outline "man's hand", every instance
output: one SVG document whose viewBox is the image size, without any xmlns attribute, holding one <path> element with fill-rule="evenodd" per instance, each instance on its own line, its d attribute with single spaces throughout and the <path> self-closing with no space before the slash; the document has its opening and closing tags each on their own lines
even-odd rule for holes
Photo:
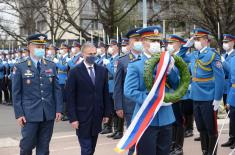
<svg viewBox="0 0 235 155">
<path fill-rule="evenodd" d="M 118 117 L 123 118 L 124 117 L 124 113 L 123 110 L 117 110 L 116 113 L 118 116 Z"/>
<path fill-rule="evenodd" d="M 77 121 L 75 121 L 71 123 L 72 128 L 74 129 L 78 129 L 79 127 L 79 122 Z"/>
<path fill-rule="evenodd" d="M 103 123 L 108 123 L 109 119 L 108 117 L 104 117 L 103 119 Z"/>
<path fill-rule="evenodd" d="M 26 125 L 26 120 L 24 116 L 20 117 L 17 119 L 18 123 L 21 127 L 24 127 L 25 123 Z"/>
<path fill-rule="evenodd" d="M 56 122 L 57 122 L 61 121 L 62 115 L 61 113 L 56 113 Z"/>
<path fill-rule="evenodd" d="M 215 100 L 213 102 L 214 109 L 213 107 L 214 111 L 217 111 L 219 107 L 221 101 Z"/>
</svg>

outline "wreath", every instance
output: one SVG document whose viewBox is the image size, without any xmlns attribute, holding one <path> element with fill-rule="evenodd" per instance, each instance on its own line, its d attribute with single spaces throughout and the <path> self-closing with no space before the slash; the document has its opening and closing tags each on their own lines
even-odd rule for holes
<svg viewBox="0 0 235 155">
<path fill-rule="evenodd" d="M 174 103 L 178 101 L 184 96 L 188 89 L 188 87 L 190 83 L 190 74 L 188 70 L 188 66 L 187 65 L 182 58 L 175 55 L 173 55 L 174 61 L 175 59 L 175 64 L 179 71 L 180 76 L 180 80 L 178 88 L 172 93 L 165 93 L 164 102 L 168 103 L 170 102 Z M 156 53 L 158 54 L 154 54 L 150 59 L 146 61 L 144 68 L 144 81 L 148 92 L 151 90 L 154 83 L 153 72 L 157 63 L 159 62 L 161 53 Z"/>
</svg>

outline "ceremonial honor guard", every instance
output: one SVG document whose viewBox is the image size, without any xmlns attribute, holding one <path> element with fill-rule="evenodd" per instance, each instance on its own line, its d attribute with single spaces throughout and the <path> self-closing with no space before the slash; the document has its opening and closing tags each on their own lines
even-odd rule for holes
<svg viewBox="0 0 235 155">
<path fill-rule="evenodd" d="M 192 126 L 193 125 L 193 117 L 192 119 L 193 112 L 193 106 L 191 100 L 189 100 L 189 91 L 187 91 L 187 93 L 181 100 L 176 103 L 172 105 L 175 117 L 176 117 L 176 121 L 173 125 L 173 133 L 172 142 L 171 155 L 183 155 L 183 150 L 185 125 L 186 125 L 184 120 L 186 120 L 186 116 L 190 115 L 189 116 L 191 119 L 189 120 L 191 125 Z M 188 58 L 184 55 L 187 53 L 188 47 L 185 47 L 186 42 L 183 38 L 176 35 L 170 35 L 168 39 L 167 40 L 168 45 L 167 46 L 167 50 L 173 54 L 179 56 L 179 57 L 183 57 L 185 62 L 188 63 L 189 63 L 190 59 L 185 59 Z M 191 127 L 191 131 L 192 133 L 193 127 Z"/>
<path fill-rule="evenodd" d="M 56 70 L 56 66 L 54 63 L 43 58 L 45 55 L 45 45 L 47 41 L 47 36 L 43 34 L 30 35 L 27 39 L 28 43 L 28 48 L 30 52 L 30 57 L 26 60 L 20 62 L 14 66 L 12 74 L 13 107 L 14 105 L 15 116 L 21 128 L 22 139 L 20 141 L 20 155 L 32 155 L 32 151 L 36 146 L 36 155 L 49 155 L 49 144 L 52 136 L 55 118 L 58 122 L 61 118 L 61 113 L 63 108 L 62 99 L 61 89 L 58 83 L 57 73 Z"/>
<path fill-rule="evenodd" d="M 223 95 L 224 79 L 224 74 L 223 67 L 221 62 L 220 55 L 213 49 L 209 47 L 209 36 L 207 36 L 211 33 L 206 30 L 197 27 L 194 31 L 194 39 L 195 41 L 194 46 L 196 49 L 193 53 L 192 51 L 190 70 L 191 68 L 192 79 L 190 97 L 193 100 L 194 114 L 197 128 L 200 133 L 201 141 L 201 146 L 203 155 L 212 155 L 213 150 L 215 146 L 218 134 L 217 125 L 217 116 L 216 112 L 218 109 Z"/>
<path fill-rule="evenodd" d="M 235 36 L 234 36 L 230 34 L 224 34 L 223 44 L 223 48 L 226 52 L 224 56 L 222 58 L 222 62 L 225 74 L 225 94 L 227 94 L 227 100 L 225 99 L 224 101 L 226 105 L 227 109 L 229 109 L 229 116 L 230 120 L 229 125 L 229 140 L 221 145 L 223 147 L 231 147 L 231 149 L 234 149 L 235 145 L 235 94 L 235 68 L 234 70 L 235 64 L 235 51 L 234 46 L 235 40 Z"/>
<path fill-rule="evenodd" d="M 82 62 L 83 59 L 81 55 L 81 51 L 79 50 L 81 50 L 81 46 L 78 42 L 74 41 L 71 49 L 71 59 L 72 60 L 68 61 L 68 65 L 70 69 L 72 69 L 77 65 Z"/>
<path fill-rule="evenodd" d="M 143 29 L 137 32 L 141 35 L 143 42 L 142 46 L 142 42 L 138 43 L 138 49 L 142 49 L 143 53 L 142 57 L 133 61 L 129 63 L 127 70 L 127 74 L 125 79 L 124 88 L 124 95 L 131 100 L 135 102 L 135 109 L 133 114 L 133 118 L 135 117 L 140 108 L 147 96 L 148 92 L 144 80 L 144 76 L 143 78 L 144 72 L 145 62 L 155 53 L 161 52 L 161 47 L 160 43 L 161 39 L 161 28 L 157 26 L 152 26 Z M 167 103 L 163 103 L 156 115 L 152 120 L 150 125 L 145 131 L 139 141 L 137 149 L 138 154 L 143 155 L 169 155 L 170 151 L 170 147 L 172 139 L 172 123 L 174 123 L 175 119 L 173 111 L 171 104 Z M 168 78 L 167 82 L 173 86 L 177 87 L 179 81 L 177 73 L 173 67 L 174 63 L 172 60 L 168 69 Z M 170 91 L 166 86 L 165 89 L 166 91 Z"/>
<path fill-rule="evenodd" d="M 49 60 L 54 61 L 54 60 L 56 57 L 57 50 L 59 50 L 57 47 L 52 44 L 48 44 L 50 45 L 46 48 L 46 58 Z"/>
<path fill-rule="evenodd" d="M 98 59 L 96 61 L 97 64 L 104 66 L 103 61 L 104 59 L 108 59 L 109 57 L 108 53 L 106 51 L 106 46 L 103 42 L 99 42 L 98 44 L 97 51 L 97 55 Z"/>
<path fill-rule="evenodd" d="M 58 75 L 57 75 L 59 80 L 59 84 L 61 88 L 62 92 L 63 99 L 64 105 L 64 107 L 62 121 L 67 121 L 68 119 L 67 115 L 66 100 L 66 95 L 65 86 L 67 78 L 68 69 L 69 69 L 67 62 L 69 61 L 69 55 L 68 57 L 69 51 L 69 46 L 67 44 L 63 43 L 62 43 L 59 51 L 60 55 L 61 56 L 56 59 L 54 59 L 54 61 L 56 64 Z"/>
<path fill-rule="evenodd" d="M 3 53 L 0 53 L 0 89 L 1 87 L 0 91 L 1 89 L 0 96 L 0 103 L 2 104 L 3 103 L 2 100 L 2 90 L 4 90 L 5 85 L 4 87 L 5 83 L 4 81 L 5 81 L 4 75 L 5 67 Z"/>
</svg>

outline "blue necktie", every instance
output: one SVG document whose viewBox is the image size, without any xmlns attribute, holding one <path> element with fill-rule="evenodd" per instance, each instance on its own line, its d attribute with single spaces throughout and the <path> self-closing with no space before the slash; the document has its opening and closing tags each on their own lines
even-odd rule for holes
<svg viewBox="0 0 235 155">
<path fill-rule="evenodd" d="M 40 66 L 40 62 L 38 60 L 37 65 L 37 69 L 39 72 L 40 74 L 41 67 Z"/>
<path fill-rule="evenodd" d="M 91 78 L 93 84 L 95 85 L 95 75 L 93 71 L 93 67 L 89 67 L 90 74 L 90 78 Z"/>
</svg>

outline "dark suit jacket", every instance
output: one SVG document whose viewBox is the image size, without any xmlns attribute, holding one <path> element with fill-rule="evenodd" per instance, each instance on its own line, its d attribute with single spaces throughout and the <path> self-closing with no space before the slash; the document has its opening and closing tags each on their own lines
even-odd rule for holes
<svg viewBox="0 0 235 155">
<path fill-rule="evenodd" d="M 117 70 L 115 75 L 114 86 L 114 91 L 113 95 L 114 101 L 114 109 L 117 110 L 123 110 L 125 114 L 129 114 L 132 115 L 134 111 L 135 106 L 135 102 L 127 98 L 124 94 L 124 83 L 127 71 L 127 67 L 130 61 L 131 61 L 136 58 L 134 56 L 131 52 L 122 57 L 118 60 Z"/>
<path fill-rule="evenodd" d="M 108 89 L 108 71 L 104 67 L 94 64 L 95 74 L 95 85 L 93 84 L 85 65 L 83 61 L 73 69 L 70 72 L 68 79 L 66 88 L 68 95 L 67 101 L 68 115 L 70 122 L 79 121 L 79 128 L 77 131 L 77 136 L 85 138 L 98 135 L 101 130 L 102 121 L 103 117 L 107 117 L 110 116 L 113 108 L 111 103 L 109 94 Z"/>
</svg>

